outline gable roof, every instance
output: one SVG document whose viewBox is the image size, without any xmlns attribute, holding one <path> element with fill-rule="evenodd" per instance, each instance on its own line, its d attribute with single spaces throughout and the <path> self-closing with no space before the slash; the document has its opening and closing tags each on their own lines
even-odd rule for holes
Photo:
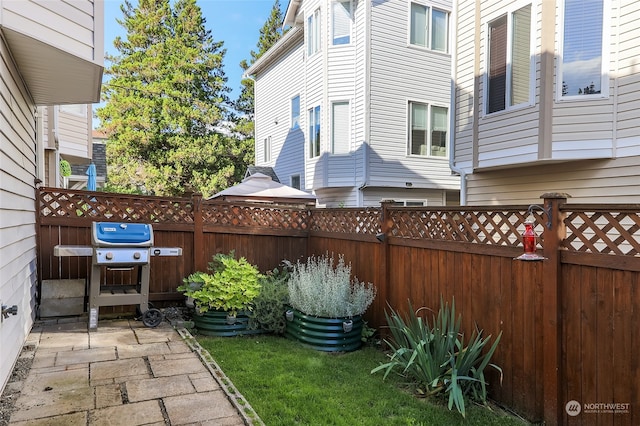
<svg viewBox="0 0 640 426">
<path fill-rule="evenodd" d="M 262 202 L 315 205 L 316 201 L 316 196 L 274 181 L 270 177 L 261 173 L 255 173 L 243 179 L 242 183 L 233 186 L 215 194 L 207 199 L 209 200 L 216 199 L 227 201 Z"/>
<path fill-rule="evenodd" d="M 250 165 L 247 169 L 245 176 L 245 178 L 249 176 L 254 175 L 258 173 L 261 173 L 267 176 L 271 177 L 272 180 L 276 182 L 281 183 L 277 175 L 272 167 L 268 166 L 260 166 Z"/>
</svg>

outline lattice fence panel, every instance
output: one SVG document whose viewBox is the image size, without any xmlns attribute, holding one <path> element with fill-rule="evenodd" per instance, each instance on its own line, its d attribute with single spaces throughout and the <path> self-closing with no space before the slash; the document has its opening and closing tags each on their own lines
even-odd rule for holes
<svg viewBox="0 0 640 426">
<path fill-rule="evenodd" d="M 98 194 L 94 192 L 53 189 L 40 191 L 40 216 L 48 218 L 87 218 L 93 221 L 111 221 L 157 223 L 193 223 L 193 203 L 187 199 L 177 199 L 154 197 L 131 196 L 111 193 Z"/>
<path fill-rule="evenodd" d="M 296 230 L 305 231 L 309 228 L 310 215 L 309 211 L 301 209 L 271 206 L 243 205 L 229 205 L 217 203 L 202 204 L 203 223 L 209 225 L 244 227 L 259 227 L 286 230 Z"/>
<path fill-rule="evenodd" d="M 421 208 L 390 208 L 389 214 L 393 224 L 392 235 L 403 238 L 420 239 L 433 239 L 505 246 L 516 246 L 521 245 L 521 235 L 524 230 L 524 222 L 530 219 L 526 209 L 492 210 L 455 210 L 451 209 L 435 210 L 425 210 Z M 533 214 L 536 231 L 540 237 L 544 229 L 544 218 L 537 214 Z M 537 243 L 541 243 L 541 237 Z"/>
<path fill-rule="evenodd" d="M 567 234 L 562 244 L 566 249 L 573 251 L 634 256 L 640 256 L 640 214 L 635 207 L 633 210 L 624 210 L 617 208 L 603 206 L 589 209 L 581 207 L 579 211 L 571 205 L 572 212 L 564 209 L 566 216 L 564 220 Z"/>
<path fill-rule="evenodd" d="M 339 209 L 314 209 L 312 215 L 313 221 L 311 230 L 325 232 L 350 233 L 373 235 L 381 232 L 382 212 L 381 208 L 341 208 Z"/>
</svg>

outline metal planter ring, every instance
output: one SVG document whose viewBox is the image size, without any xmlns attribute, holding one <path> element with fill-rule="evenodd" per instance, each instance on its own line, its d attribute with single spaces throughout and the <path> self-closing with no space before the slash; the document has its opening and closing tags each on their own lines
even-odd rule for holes
<svg viewBox="0 0 640 426">
<path fill-rule="evenodd" d="M 285 335 L 289 338 L 296 340 L 306 346 L 320 351 L 331 352 L 347 352 L 356 350 L 360 348 L 362 344 L 361 337 L 363 322 L 361 316 L 356 316 L 349 318 L 326 318 L 307 315 L 295 309 L 293 311 L 293 319 L 287 322 L 287 326 Z"/>
</svg>

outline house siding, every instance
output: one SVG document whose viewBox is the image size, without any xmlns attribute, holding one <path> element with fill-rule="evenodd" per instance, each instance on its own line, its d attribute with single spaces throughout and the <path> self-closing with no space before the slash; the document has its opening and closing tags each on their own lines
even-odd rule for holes
<svg viewBox="0 0 640 426">
<path fill-rule="evenodd" d="M 58 114 L 57 131 L 59 142 L 59 153 L 65 157 L 71 156 L 81 159 L 90 159 L 92 155 L 90 147 L 91 133 L 91 105 L 87 105 L 83 115 L 65 111 L 63 107 L 59 107 Z"/>
<path fill-rule="evenodd" d="M 608 91 L 603 98 L 593 97 L 575 100 L 559 99 L 557 95 L 558 50 L 561 46 L 561 20 L 557 15 L 561 2 L 550 3 L 537 0 L 533 2 L 535 21 L 536 83 L 534 105 L 487 115 L 480 111 L 478 123 L 473 123 L 473 106 L 483 104 L 483 79 L 487 22 L 512 3 L 504 1 L 490 2 L 457 2 L 458 49 L 456 74 L 457 100 L 455 162 L 468 173 L 467 200 L 468 204 L 536 202 L 543 192 L 567 192 L 575 202 L 638 202 L 637 183 L 640 171 L 640 119 L 637 114 L 640 95 L 640 72 L 637 68 L 637 58 L 640 54 L 637 38 L 639 31 L 640 3 L 630 0 L 606 2 L 605 37 L 609 42 L 604 51 L 609 73 Z M 555 49 L 555 58 L 551 56 L 553 75 L 541 75 L 546 45 Z M 482 17 L 478 26 L 471 26 L 471 18 L 477 11 Z M 556 32 L 541 32 L 545 23 L 552 25 Z M 543 96 L 543 83 L 551 85 L 547 96 Z M 473 92 L 474 78 L 479 78 L 477 92 Z M 469 59 L 469 51 L 473 51 L 476 67 Z M 475 32 L 481 34 L 476 45 L 474 39 Z"/>
<path fill-rule="evenodd" d="M 301 33 L 292 42 L 290 47 L 281 56 L 278 61 L 271 65 L 256 77 L 255 92 L 256 166 L 271 166 L 282 183 L 289 185 L 291 176 L 300 174 L 301 182 L 301 189 L 305 188 L 304 164 L 305 160 L 305 145 L 304 128 L 306 120 L 304 81 L 299 75 L 304 59 L 304 45 Z M 300 95 L 300 128 L 291 130 L 291 98 Z M 264 162 L 263 140 L 271 136 L 272 154 L 270 162 Z"/>
<path fill-rule="evenodd" d="M 16 31 L 37 40 L 45 40 L 50 44 L 81 58 L 90 58 L 95 59 L 98 55 L 103 56 L 102 45 L 96 46 L 95 41 L 100 38 L 94 32 L 94 1 L 90 0 L 45 1 L 27 0 L 14 1 L 2 0 L 0 4 L 2 11 L 2 26 Z"/>
<path fill-rule="evenodd" d="M 35 190 L 34 183 L 36 176 L 36 134 L 34 114 L 35 107 L 12 60 L 4 39 L 0 37 L 0 192 L 2 219 L 0 223 L 0 268 L 0 299 L 4 305 L 18 305 L 18 315 L 10 317 L 0 323 L 0 391 L 4 388 L 27 335 L 33 323 L 36 282 Z"/>
<path fill-rule="evenodd" d="M 370 167 L 368 185 L 405 187 L 406 182 L 412 182 L 414 187 L 455 189 L 459 187 L 459 179 L 451 174 L 447 159 L 407 155 L 408 127 L 408 101 L 414 101 L 449 108 L 450 104 L 451 55 L 410 46 L 408 42 L 409 2 L 393 0 L 389 1 L 372 1 L 371 26 L 376 29 L 371 33 L 370 96 Z M 448 11 L 452 8 L 446 1 L 429 4 Z"/>
</svg>

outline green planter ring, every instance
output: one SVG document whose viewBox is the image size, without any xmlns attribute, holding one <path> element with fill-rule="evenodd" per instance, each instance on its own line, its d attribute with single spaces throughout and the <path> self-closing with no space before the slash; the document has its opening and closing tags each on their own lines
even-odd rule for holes
<svg viewBox="0 0 640 426">
<path fill-rule="evenodd" d="M 204 313 L 196 312 L 193 318 L 194 325 L 200 334 L 208 336 L 230 337 L 242 335 L 257 334 L 264 332 L 261 330 L 248 330 L 248 324 L 249 318 L 247 314 L 242 312 L 238 312 L 235 321 L 228 318 L 228 313 L 224 311 L 210 310 Z"/>
<path fill-rule="evenodd" d="M 356 316 L 349 318 L 326 318 L 307 315 L 292 308 L 293 314 L 292 320 L 287 319 L 286 336 L 301 343 L 306 346 L 316 350 L 328 352 L 347 352 L 356 350 L 360 348 L 362 343 L 361 338 L 363 323 L 361 316 Z M 288 318 L 292 317 L 289 312 Z"/>
</svg>

